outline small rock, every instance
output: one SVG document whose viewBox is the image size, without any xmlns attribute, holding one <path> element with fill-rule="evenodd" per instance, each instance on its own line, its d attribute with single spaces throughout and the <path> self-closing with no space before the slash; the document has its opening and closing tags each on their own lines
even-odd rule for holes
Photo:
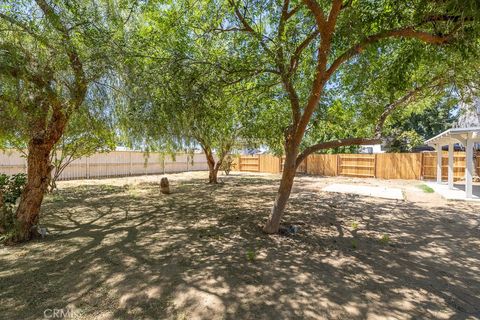
<svg viewBox="0 0 480 320">
<path fill-rule="evenodd" d="M 47 228 L 43 227 L 38 227 L 38 232 L 41 236 L 42 239 L 45 238 L 48 233 L 48 232 Z"/>
<path fill-rule="evenodd" d="M 295 234 L 299 232 L 300 229 L 299 226 L 291 225 L 288 229 L 291 234 Z"/>
<path fill-rule="evenodd" d="M 289 235 L 296 234 L 300 231 L 300 227 L 299 226 L 291 225 L 290 226 L 284 227 L 280 227 L 279 232 L 279 234 L 287 236 Z"/>
</svg>

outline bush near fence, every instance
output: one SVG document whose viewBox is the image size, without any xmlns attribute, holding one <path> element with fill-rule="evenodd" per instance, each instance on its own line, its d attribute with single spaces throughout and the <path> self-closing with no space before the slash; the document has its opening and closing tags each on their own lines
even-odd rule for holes
<svg viewBox="0 0 480 320">
<path fill-rule="evenodd" d="M 364 177 L 387 179 L 405 179 L 409 180 L 432 179 L 436 179 L 436 165 L 437 159 L 436 152 L 427 152 L 423 153 L 393 153 L 371 154 L 315 154 L 308 156 L 306 160 L 298 167 L 297 172 L 315 175 L 328 176 L 341 176 Z M 253 155 L 243 156 L 237 157 L 235 169 L 237 171 L 250 172 L 281 173 L 283 165 L 283 158 L 270 155 Z M 463 180 L 465 173 L 465 152 L 455 152 L 454 157 L 454 180 Z M 447 180 L 448 164 L 448 153 L 444 151 L 442 161 L 442 179 Z M 480 152 L 476 161 L 477 172 L 480 172 Z"/>
</svg>

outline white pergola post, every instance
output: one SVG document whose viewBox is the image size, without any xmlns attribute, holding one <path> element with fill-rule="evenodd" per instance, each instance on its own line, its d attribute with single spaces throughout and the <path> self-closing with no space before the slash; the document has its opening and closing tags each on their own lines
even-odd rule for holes
<svg viewBox="0 0 480 320">
<path fill-rule="evenodd" d="M 473 149 L 474 141 L 471 139 L 467 139 L 466 144 L 466 168 L 465 172 L 466 186 L 466 197 L 468 198 L 472 198 L 473 192 Z"/>
<path fill-rule="evenodd" d="M 442 181 L 442 146 L 440 143 L 436 145 L 437 149 L 437 183 L 441 183 Z"/>
<path fill-rule="evenodd" d="M 451 191 L 454 187 L 454 144 L 453 142 L 449 142 L 448 147 L 448 186 Z"/>
</svg>

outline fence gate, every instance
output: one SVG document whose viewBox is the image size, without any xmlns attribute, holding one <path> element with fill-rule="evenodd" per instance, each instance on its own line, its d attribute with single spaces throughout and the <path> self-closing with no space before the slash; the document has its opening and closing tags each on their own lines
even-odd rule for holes
<svg viewBox="0 0 480 320">
<path fill-rule="evenodd" d="M 259 172 L 260 170 L 260 156 L 258 155 L 243 155 L 239 157 L 239 171 L 254 172 Z"/>
<path fill-rule="evenodd" d="M 340 175 L 358 177 L 375 177 L 376 157 L 375 155 L 351 154 L 339 154 L 337 159 L 338 163 L 338 174 Z"/>
</svg>

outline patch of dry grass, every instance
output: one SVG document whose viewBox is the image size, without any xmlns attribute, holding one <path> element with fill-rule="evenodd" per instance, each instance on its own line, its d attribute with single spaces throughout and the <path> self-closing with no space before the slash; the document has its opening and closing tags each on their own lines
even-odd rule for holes
<svg viewBox="0 0 480 320">
<path fill-rule="evenodd" d="M 467 205 L 452 206 L 445 203 L 424 203 L 384 200 L 318 192 L 322 184 L 339 180 L 304 177 L 297 182 L 284 222 L 301 226 L 300 233 L 289 237 L 264 235 L 260 230 L 273 202 L 279 176 L 269 175 L 234 176 L 224 179 L 224 185 L 206 185 L 203 174 L 171 176 L 173 195 L 162 195 L 159 191 L 159 178 L 102 180 L 63 183 L 60 191 L 47 199 L 42 210 L 43 220 L 51 233 L 46 239 L 19 246 L 0 249 L 0 313 L 4 319 L 39 319 L 46 308 L 70 308 L 77 319 L 134 319 L 315 318 L 451 318 L 480 317 L 480 260 L 478 220 L 479 206 Z"/>
</svg>

